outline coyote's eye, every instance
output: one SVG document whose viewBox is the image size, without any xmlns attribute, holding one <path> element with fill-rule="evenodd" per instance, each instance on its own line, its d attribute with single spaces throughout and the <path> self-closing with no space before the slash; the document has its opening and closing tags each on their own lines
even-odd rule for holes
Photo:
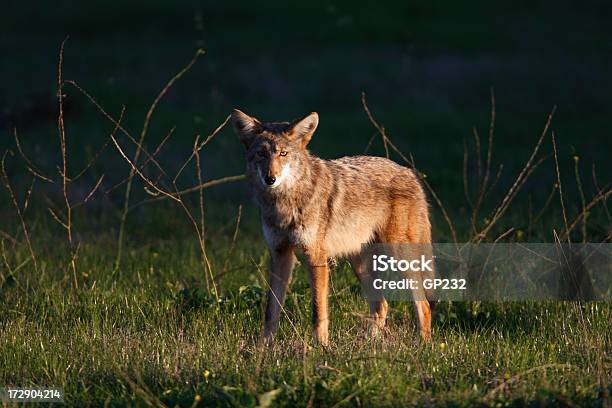
<svg viewBox="0 0 612 408">
<path fill-rule="evenodd" d="M 287 156 L 288 152 L 286 151 L 281 151 L 280 154 L 280 156 Z"/>
</svg>

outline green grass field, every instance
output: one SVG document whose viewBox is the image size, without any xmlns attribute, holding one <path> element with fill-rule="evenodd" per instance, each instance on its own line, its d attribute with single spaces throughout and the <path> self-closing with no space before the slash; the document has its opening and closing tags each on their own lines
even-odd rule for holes
<svg viewBox="0 0 612 408">
<path fill-rule="evenodd" d="M 196 227 L 178 204 L 159 195 L 136 175 L 125 214 L 124 210 L 128 164 L 108 138 L 115 126 L 74 85 L 63 85 L 69 205 L 71 209 L 72 246 L 61 223 L 68 221 L 61 174 L 62 160 L 57 124 L 57 68 L 59 48 L 67 34 L 62 77 L 83 87 L 116 119 L 126 107 L 121 124 L 138 140 L 148 108 L 168 80 L 189 62 L 199 47 L 207 52 L 170 88 L 153 114 L 143 146 L 153 153 L 172 128 L 176 128 L 155 156 L 167 176 L 149 162 L 142 173 L 169 191 L 197 186 L 195 159 L 187 165 L 174 186 L 171 181 L 191 154 L 196 135 L 208 136 L 235 107 L 268 120 L 290 120 L 316 109 L 322 121 L 309 148 L 324 159 L 364 153 L 385 155 L 383 144 L 362 108 L 361 93 L 365 91 L 370 109 L 402 153 L 410 154 L 443 205 L 443 212 L 430 191 L 434 241 L 451 242 L 454 238 L 445 216 L 451 220 L 458 242 L 466 242 L 487 225 L 530 157 L 553 106 L 557 108 L 526 180 L 484 241 L 490 242 L 503 235 L 503 242 L 551 242 L 566 230 L 564 216 L 572 226 L 572 241 L 610 242 L 612 227 L 607 201 L 612 173 L 610 125 L 609 6 L 604 1 L 581 7 L 569 2 L 531 4 L 476 2 L 470 7 L 449 1 L 433 6 L 424 1 L 362 7 L 346 2 L 318 4 L 187 2 L 181 5 L 156 0 L 143 7 L 93 2 L 77 7 L 66 0 L 33 8 L 11 1 L 0 19 L 3 90 L 0 94 L 0 154 L 4 155 L 0 196 L 0 386 L 63 386 L 68 404 L 78 406 L 610 406 L 612 386 L 612 304 L 608 302 L 459 302 L 438 304 L 431 344 L 420 343 L 411 304 L 393 301 L 384 339 L 367 339 L 367 306 L 348 264 L 341 259 L 332 272 L 330 350 L 315 348 L 311 335 L 310 292 L 304 266 L 296 269 L 275 345 L 265 349 L 259 342 L 266 288 L 268 254 L 259 229 L 258 215 L 243 180 L 203 190 L 205 248 L 210 266 L 204 267 L 196 229 L 201 229 L 198 193 L 183 196 Z M 201 150 L 202 180 L 207 181 L 244 172 L 243 149 L 228 125 Z M 490 186 L 494 185 L 472 222 L 473 208 L 486 161 L 493 94 L 496 100 Z M 137 147 L 119 131 L 115 137 L 131 159 Z M 16 144 L 15 129 L 27 160 L 22 157 Z M 558 150 L 554 156 L 552 133 Z"/>
<path fill-rule="evenodd" d="M 2 240 L 9 265 L 20 265 L 11 272 L 3 271 L 1 296 L 0 381 L 4 384 L 63 386 L 70 405 L 173 405 L 254 406 L 273 399 L 273 406 L 371 405 L 446 405 L 450 406 L 489 405 L 564 405 L 601 406 L 610 397 L 610 322 L 612 318 L 610 303 L 537 302 L 493 303 L 468 302 L 439 305 L 431 344 L 420 343 L 411 304 L 392 302 L 388 331 L 382 342 L 366 339 L 367 305 L 347 264 L 341 262 L 332 274 L 331 315 L 332 347 L 327 351 L 312 347 L 308 282 L 303 266 L 296 269 L 276 345 L 266 350 L 259 343 L 263 306 L 267 255 L 257 233 L 245 223 L 232 252 L 228 254 L 235 220 L 228 216 L 227 225 L 210 231 L 210 256 L 214 271 L 219 274 L 222 293 L 218 300 L 205 289 L 197 242 L 177 227 L 165 230 L 166 239 L 146 239 L 147 232 L 130 240 L 122 268 L 113 273 L 115 235 L 109 233 L 85 239 L 79 248 L 77 290 L 73 286 L 63 244 L 42 220 L 32 233 L 36 236 L 40 273 L 34 272 L 26 250 Z M 243 215 L 248 219 L 252 208 Z"/>
</svg>

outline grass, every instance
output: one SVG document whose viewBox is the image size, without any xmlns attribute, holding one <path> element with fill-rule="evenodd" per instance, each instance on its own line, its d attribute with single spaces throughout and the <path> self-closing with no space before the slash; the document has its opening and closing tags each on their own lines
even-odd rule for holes
<svg viewBox="0 0 612 408">
<path fill-rule="evenodd" d="M 342 260 L 332 273 L 330 351 L 313 347 L 310 330 L 310 293 L 303 265 L 296 269 L 276 345 L 267 351 L 259 343 L 268 261 L 255 208 L 249 202 L 244 181 L 204 190 L 206 252 L 219 288 L 219 298 L 207 287 L 198 238 L 184 211 L 170 201 L 139 204 L 152 198 L 139 176 L 134 179 L 121 265 L 115 269 L 126 184 L 130 167 L 110 142 L 83 177 L 67 182 L 69 203 L 80 203 L 104 175 L 90 201 L 71 210 L 72 248 L 67 245 L 66 230 L 48 214 L 51 206 L 63 220 L 65 214 L 57 123 L 56 75 L 58 46 L 69 33 L 62 76 L 83 86 L 115 117 L 126 107 L 122 124 L 138 139 L 149 104 L 165 84 L 202 46 L 207 53 L 170 89 L 153 115 L 144 146 L 150 153 L 175 125 L 175 131 L 157 157 L 167 172 L 174 175 L 191 152 L 196 135 L 207 136 L 235 105 L 265 119 L 290 119 L 317 109 L 322 122 L 310 146 L 317 155 L 329 158 L 362 153 L 375 132 L 361 106 L 360 95 L 365 90 L 370 109 L 402 152 L 410 153 L 445 206 L 461 242 L 472 238 L 471 209 L 464 198 L 464 144 L 469 154 L 465 167 L 469 195 L 476 198 L 479 181 L 472 127 L 479 131 L 483 161 L 489 128 L 491 87 L 497 103 L 492 172 L 504 165 L 500 180 L 484 202 L 475 226 L 481 230 L 525 163 L 553 105 L 558 105 L 551 129 L 556 132 L 556 155 L 548 133 L 537 157 L 549 157 L 533 172 L 487 238 L 488 242 L 513 227 L 505 241 L 552 242 L 553 231 L 563 232 L 564 214 L 571 222 L 598 191 L 610 187 L 609 90 L 608 5 L 600 1 L 576 10 L 569 1 L 529 5 L 477 2 L 472 8 L 446 1 L 434 6 L 421 2 L 362 8 L 343 2 L 289 6 L 274 1 L 265 5 L 188 2 L 180 6 L 153 0 L 146 9 L 92 2 L 79 7 L 63 1 L 31 10 L 17 4 L 7 8 L 2 24 L 7 34 L 0 45 L 8 57 L 0 67 L 6 90 L 0 96 L 0 152 L 6 153 L 6 173 L 24 216 L 36 262 L 34 266 L 21 223 L 4 188 L 0 201 L 0 384 L 64 386 L 69 405 L 352 406 L 524 406 L 605 406 L 610 403 L 612 304 L 575 302 L 447 303 L 439 305 L 431 344 L 419 343 L 412 306 L 393 302 L 384 342 L 365 338 L 367 307 L 348 265 Z M 108 140 L 113 127 L 78 89 L 66 84 L 64 100 L 68 177 L 84 168 Z M 204 181 L 244 172 L 243 150 L 230 129 L 224 129 L 200 152 Z M 586 239 L 596 242 L 610 240 L 610 214 L 601 201 L 587 213 Z M 25 153 L 55 184 L 36 179 L 31 197 L 26 193 L 33 180 L 16 149 L 13 128 L 17 129 Z M 432 199 L 433 234 L 436 243 L 453 240 L 444 216 Z M 178 190 L 198 182 L 193 161 L 176 184 Z M 200 228 L 198 193 L 184 200 Z M 115 137 L 131 158 L 136 147 L 119 131 Z M 385 154 L 379 136 L 368 153 Z M 565 202 L 562 210 L 555 185 L 562 181 Z M 149 165 L 143 173 L 153 180 L 158 173 Z M 583 240 L 581 223 L 570 237 Z"/>
<path fill-rule="evenodd" d="M 511 405 L 602 405 L 610 390 L 610 352 L 612 308 L 609 303 L 534 302 L 510 303 L 457 303 L 441 305 L 434 327 L 434 340 L 430 345 L 419 342 L 411 305 L 393 302 L 388 332 L 382 343 L 365 338 L 367 306 L 347 265 L 342 262 L 331 275 L 334 289 L 330 299 L 332 348 L 328 351 L 313 348 L 310 332 L 309 290 L 303 266 L 298 268 L 291 286 L 277 344 L 270 350 L 261 349 L 259 342 L 264 297 L 266 260 L 265 251 L 252 226 L 254 209 L 247 207 L 245 229 L 241 231 L 228 265 L 230 272 L 221 279 L 222 295 L 218 301 L 204 287 L 197 243 L 178 227 L 172 240 L 132 239 L 122 269 L 113 272 L 115 234 L 107 234 L 82 240 L 78 258 L 79 288 L 74 288 L 64 252 L 48 231 L 55 227 L 39 223 L 34 232 L 41 270 L 37 275 L 28 264 L 10 274 L 4 269 L 0 299 L 3 312 L 0 318 L 0 384 L 63 386 L 70 405 L 159 404 L 189 406 L 201 398 L 200 404 L 253 406 L 274 395 L 276 406 L 332 405 L 344 401 L 348 405 Z M 232 235 L 230 217 L 228 224 L 210 232 L 209 255 L 216 271 L 222 268 Z M 29 256 L 24 247 L 11 251 L 10 243 L 4 239 L 5 254 L 10 265 L 21 265 Z M 149 235 L 147 227 L 138 234 Z"/>
</svg>

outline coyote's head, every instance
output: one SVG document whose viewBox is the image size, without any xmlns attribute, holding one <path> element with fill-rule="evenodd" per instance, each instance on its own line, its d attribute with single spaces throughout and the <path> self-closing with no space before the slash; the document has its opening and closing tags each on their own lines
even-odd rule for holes
<svg viewBox="0 0 612 408">
<path fill-rule="evenodd" d="M 289 188 L 300 176 L 304 162 L 308 157 L 306 147 L 318 125 L 318 114 L 314 112 L 299 120 L 292 122 L 263 122 L 240 111 L 235 108 L 231 118 L 235 130 L 246 149 L 247 165 L 247 173 L 253 182 L 261 189 Z"/>
</svg>

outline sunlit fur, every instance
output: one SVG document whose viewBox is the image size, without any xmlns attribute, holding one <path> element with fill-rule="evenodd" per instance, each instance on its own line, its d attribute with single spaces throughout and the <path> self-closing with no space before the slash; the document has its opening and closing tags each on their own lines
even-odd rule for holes
<svg viewBox="0 0 612 408">
<path fill-rule="evenodd" d="M 263 122 L 235 109 L 232 115 L 232 123 L 246 150 L 247 172 L 254 197 L 259 206 L 263 231 L 271 256 L 270 288 L 264 326 L 264 335 L 268 340 L 277 329 L 282 305 L 295 261 L 294 250 L 303 252 L 309 271 L 312 293 L 314 336 L 324 347 L 329 343 L 327 302 L 329 277 L 328 258 L 347 256 L 357 276 L 362 278 L 365 271 L 358 258 L 365 244 L 376 242 L 393 243 L 431 243 L 431 231 L 427 201 L 421 185 L 413 171 L 384 158 L 367 156 L 346 157 L 328 161 L 312 155 L 306 148 L 318 125 L 318 115 L 314 112 L 295 122 Z M 370 301 L 371 331 L 376 335 L 384 326 L 388 307 L 386 301 Z M 430 307 L 426 300 L 415 301 L 417 307 L 421 336 L 426 342 L 430 337 Z M 276 178 L 274 185 L 266 185 L 265 176 Z"/>
</svg>

